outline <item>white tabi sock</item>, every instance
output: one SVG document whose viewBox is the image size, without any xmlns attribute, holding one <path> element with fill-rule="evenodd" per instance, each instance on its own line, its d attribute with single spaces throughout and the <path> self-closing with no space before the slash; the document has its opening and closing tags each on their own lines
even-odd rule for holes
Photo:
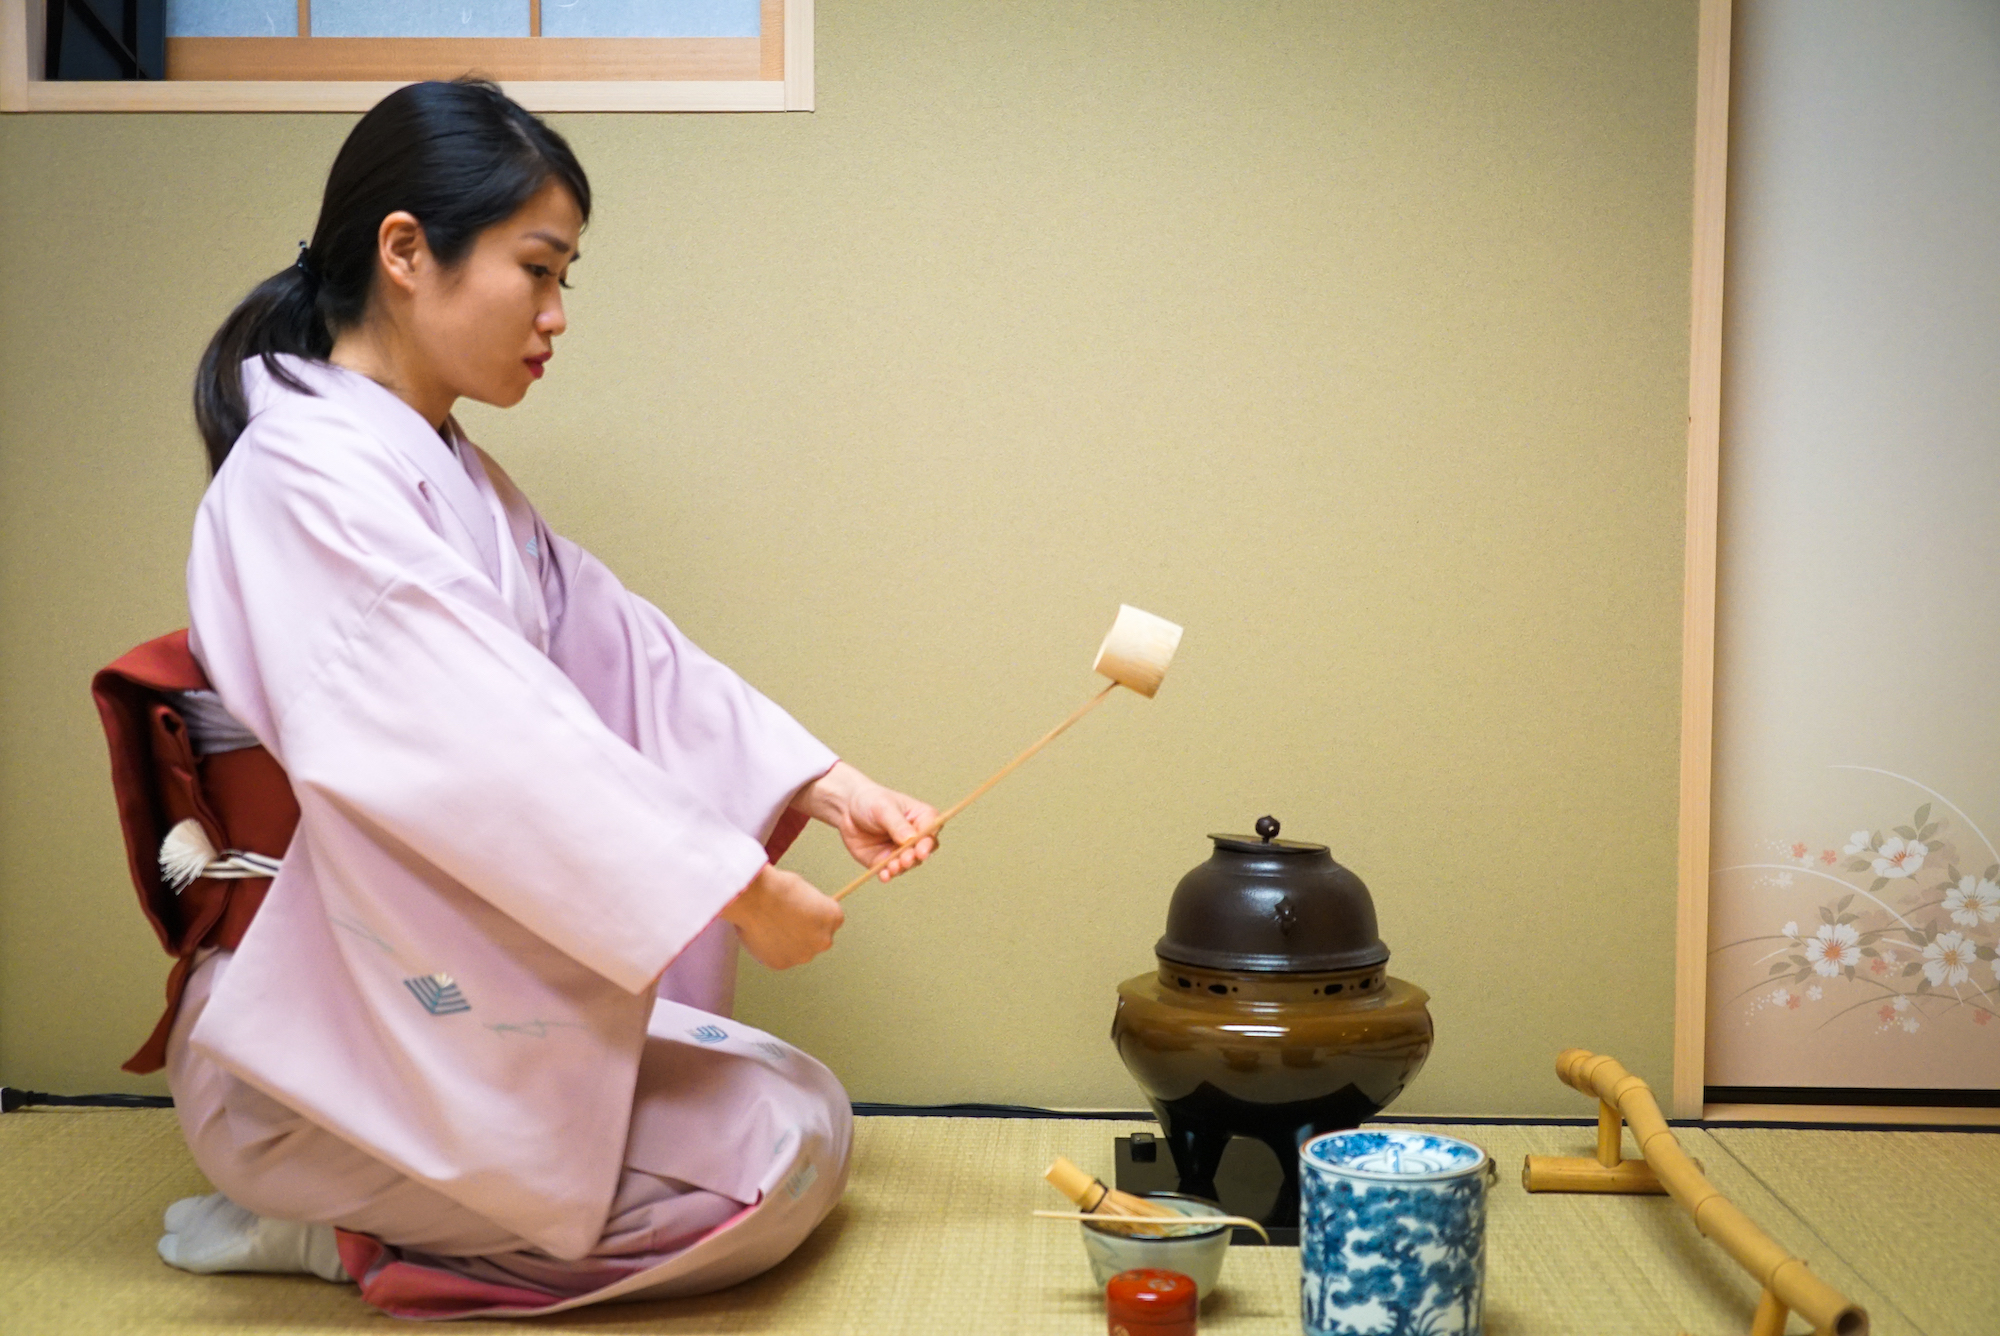
<svg viewBox="0 0 2000 1336">
<path fill-rule="evenodd" d="M 166 1209 L 164 1220 L 166 1232 L 157 1245 L 160 1256 L 170 1265 L 195 1273 L 246 1272 L 312 1274 L 334 1283 L 351 1280 L 341 1263 L 334 1229 L 329 1225 L 292 1222 L 258 1216 L 219 1194 L 178 1200 Z"/>
</svg>

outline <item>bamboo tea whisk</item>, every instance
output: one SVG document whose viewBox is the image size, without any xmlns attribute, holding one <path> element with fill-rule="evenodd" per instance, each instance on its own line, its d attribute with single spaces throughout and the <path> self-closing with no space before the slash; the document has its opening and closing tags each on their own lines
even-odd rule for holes
<svg viewBox="0 0 2000 1336">
<path fill-rule="evenodd" d="M 1058 1157 L 1045 1174 L 1046 1180 L 1087 1215 L 1111 1215 L 1116 1221 L 1105 1221 L 1105 1227 L 1113 1232 L 1124 1234 L 1143 1233 L 1146 1228 L 1144 1221 L 1154 1219 L 1183 1220 L 1178 1212 L 1169 1207 L 1109 1187 L 1064 1157 Z"/>
<path fill-rule="evenodd" d="M 1116 687 L 1123 686 L 1150 699 L 1155 695 L 1182 637 L 1183 627 L 1129 605 L 1122 605 L 1099 650 L 1092 670 L 1110 679 L 1110 684 L 1084 702 L 1079 708 L 968 794 L 854 879 L 833 896 L 836 901 L 844 899 L 910 847 L 938 833 L 943 826 L 1101 703 Z"/>
</svg>

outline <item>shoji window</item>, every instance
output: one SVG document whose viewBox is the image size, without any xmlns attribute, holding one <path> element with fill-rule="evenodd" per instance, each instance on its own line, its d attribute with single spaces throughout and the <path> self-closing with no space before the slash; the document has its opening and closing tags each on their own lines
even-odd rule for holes
<svg viewBox="0 0 2000 1336">
<path fill-rule="evenodd" d="M 0 0 L 0 110 L 359 110 L 399 83 L 477 73 L 501 82 L 524 104 L 539 110 L 810 110 L 812 0 L 165 0 L 166 80 L 112 82 L 43 79 L 43 0 Z"/>
</svg>

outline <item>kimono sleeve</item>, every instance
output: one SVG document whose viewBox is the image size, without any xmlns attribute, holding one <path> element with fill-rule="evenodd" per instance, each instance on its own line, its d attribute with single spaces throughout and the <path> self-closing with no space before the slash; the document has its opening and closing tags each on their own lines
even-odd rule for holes
<svg viewBox="0 0 2000 1336">
<path fill-rule="evenodd" d="M 617 735 L 670 770 L 710 776 L 709 800 L 738 828 L 781 846 L 795 830 L 779 829 L 793 795 L 833 766 L 838 757 L 785 711 L 697 646 L 652 603 L 626 589 L 603 563 L 576 544 L 549 533 L 550 564 L 542 581 L 551 612 L 550 656 Z"/>
<path fill-rule="evenodd" d="M 614 733 L 567 675 L 528 641 L 490 578 L 441 536 L 420 485 L 379 442 L 335 419 L 302 431 L 250 432 L 215 483 L 226 492 L 204 507 L 190 569 L 190 599 L 209 670 L 226 701 L 242 700 L 310 811 L 325 811 L 404 861 L 433 867 L 591 971 L 636 994 L 648 986 L 754 876 L 766 859 L 758 840 L 725 814 L 727 775 L 696 765 L 668 769 Z"/>
</svg>

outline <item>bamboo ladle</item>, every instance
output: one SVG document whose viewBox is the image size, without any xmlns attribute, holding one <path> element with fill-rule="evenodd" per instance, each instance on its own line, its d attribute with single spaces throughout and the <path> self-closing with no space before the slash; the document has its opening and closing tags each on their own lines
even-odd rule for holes
<svg viewBox="0 0 2000 1336">
<path fill-rule="evenodd" d="M 1100 704 L 1116 687 L 1123 686 L 1151 699 L 1156 693 L 1183 634 L 1183 627 L 1129 605 L 1121 605 L 1113 626 L 1101 644 L 1092 670 L 1110 679 L 1109 684 L 972 791 L 881 858 L 831 897 L 841 901 L 912 846 L 938 833 L 942 827 Z"/>
</svg>

